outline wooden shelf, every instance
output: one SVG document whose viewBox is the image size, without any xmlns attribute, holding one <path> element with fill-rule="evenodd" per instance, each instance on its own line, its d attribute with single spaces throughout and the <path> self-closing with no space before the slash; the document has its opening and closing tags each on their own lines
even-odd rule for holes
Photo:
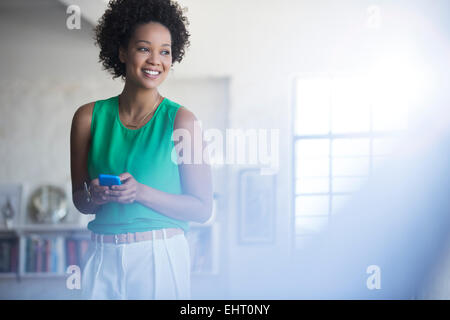
<svg viewBox="0 0 450 320">
<path fill-rule="evenodd" d="M 4 278 L 10 279 L 8 278 L 13 279 L 20 277 L 17 273 L 11 272 L 4 272 L 0 273 L 0 279 L 6 279 Z"/>
<path fill-rule="evenodd" d="M 13 229 L 0 228 L 0 234 L 5 235 L 9 233 L 10 234 L 14 235 L 17 232 L 15 231 L 17 230 Z"/>
<path fill-rule="evenodd" d="M 0 235 L 12 234 L 13 235 L 19 232 L 54 232 L 73 231 L 78 232 L 89 231 L 86 226 L 74 225 L 69 224 L 65 225 L 59 224 L 61 225 L 41 225 L 38 224 L 34 225 L 26 225 L 16 226 L 10 229 L 0 228 Z"/>
<path fill-rule="evenodd" d="M 68 274 L 61 273 L 43 272 L 25 272 L 20 275 L 21 278 L 59 278 L 68 276 Z"/>
<path fill-rule="evenodd" d="M 83 231 L 88 231 L 87 227 L 78 225 L 68 224 L 67 225 L 61 224 L 48 225 L 42 224 L 43 225 L 38 224 L 35 224 L 31 225 L 24 225 L 15 227 L 14 229 L 18 231 L 32 231 L 40 232 L 47 231 L 56 231 L 54 232 L 63 231 L 78 231 L 76 232 Z"/>
</svg>

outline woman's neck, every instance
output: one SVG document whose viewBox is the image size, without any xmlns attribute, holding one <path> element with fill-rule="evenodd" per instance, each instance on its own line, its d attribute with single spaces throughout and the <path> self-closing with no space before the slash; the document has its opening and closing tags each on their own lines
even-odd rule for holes
<svg viewBox="0 0 450 320">
<path fill-rule="evenodd" d="M 156 88 L 152 89 L 147 89 L 137 88 L 126 83 L 122 92 L 119 97 L 119 104 L 121 113 L 131 118 L 133 118 L 137 116 L 148 112 L 152 110 L 155 106 L 155 104 L 160 98 L 159 92 Z"/>
</svg>

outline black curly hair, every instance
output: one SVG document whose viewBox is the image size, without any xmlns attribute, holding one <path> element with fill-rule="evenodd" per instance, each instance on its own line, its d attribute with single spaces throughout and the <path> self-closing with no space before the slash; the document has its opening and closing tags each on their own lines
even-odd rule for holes
<svg viewBox="0 0 450 320">
<path fill-rule="evenodd" d="M 165 26 L 170 31 L 172 42 L 172 63 L 181 62 L 185 53 L 185 49 L 190 45 L 189 39 L 190 35 L 185 27 L 190 24 L 187 19 L 183 14 L 184 10 L 176 3 L 170 0 L 111 0 L 106 11 L 100 19 L 98 25 L 94 28 L 96 45 L 100 46 L 99 62 L 101 62 L 105 69 L 113 74 L 113 79 L 120 77 L 125 78 L 126 70 L 125 64 L 120 61 L 119 56 L 119 47 L 128 48 L 128 43 L 136 28 L 140 25 L 151 22 L 157 22 Z"/>
</svg>

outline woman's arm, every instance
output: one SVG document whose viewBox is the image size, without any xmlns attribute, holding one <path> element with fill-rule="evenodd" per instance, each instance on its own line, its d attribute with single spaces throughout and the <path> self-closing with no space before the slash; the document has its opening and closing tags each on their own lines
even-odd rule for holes
<svg viewBox="0 0 450 320">
<path fill-rule="evenodd" d="M 113 186 L 109 192 L 108 201 L 114 201 L 122 203 L 131 203 L 136 201 L 169 217 L 181 220 L 192 221 L 203 223 L 209 219 L 212 213 L 213 190 L 212 185 L 212 177 L 209 163 L 209 159 L 204 159 L 201 164 L 180 163 L 179 168 L 182 191 L 181 195 L 167 193 L 137 182 L 129 173 L 124 173 L 119 175 L 124 183 L 123 185 Z M 202 131 L 199 123 L 193 114 L 182 106 L 177 113 L 174 124 L 174 130 L 180 129 L 187 130 L 190 135 L 190 143 L 185 144 L 181 143 L 184 147 L 190 144 L 190 150 L 191 158 L 194 159 L 194 152 L 199 152 L 203 159 L 204 144 Z M 199 148 L 194 146 L 201 146 L 201 150 L 194 150 Z M 194 137 L 194 128 L 197 135 Z M 176 146 L 180 148 L 180 143 Z"/>
<path fill-rule="evenodd" d="M 70 142 L 71 173 L 72 189 L 72 196 L 75 207 L 81 212 L 85 214 L 94 214 L 103 202 L 99 199 L 98 188 L 102 188 L 99 186 L 94 186 L 96 189 L 91 188 L 94 198 L 87 202 L 87 197 L 84 186 L 85 181 L 89 186 L 91 183 L 88 173 L 87 165 L 91 134 L 90 130 L 93 107 L 94 107 L 94 101 L 78 108 L 73 117 L 71 129 Z"/>
</svg>

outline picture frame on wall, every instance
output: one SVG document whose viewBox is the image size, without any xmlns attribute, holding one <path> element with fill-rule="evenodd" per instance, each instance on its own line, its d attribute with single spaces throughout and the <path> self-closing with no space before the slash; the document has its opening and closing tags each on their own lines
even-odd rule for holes
<svg viewBox="0 0 450 320">
<path fill-rule="evenodd" d="M 259 168 L 249 168 L 240 170 L 239 177 L 238 199 L 239 211 L 238 227 L 239 233 L 239 244 L 250 244 L 273 243 L 275 239 L 275 226 L 276 194 L 276 175 L 263 175 Z"/>
</svg>

